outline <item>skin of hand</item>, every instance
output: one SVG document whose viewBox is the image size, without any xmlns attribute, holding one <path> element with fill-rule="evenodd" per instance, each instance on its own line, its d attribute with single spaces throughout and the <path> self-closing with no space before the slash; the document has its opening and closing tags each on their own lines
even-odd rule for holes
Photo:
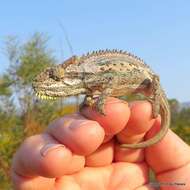
<svg viewBox="0 0 190 190">
<path fill-rule="evenodd" d="M 136 143 L 154 136 L 160 129 L 160 118 L 152 119 L 151 103 L 144 101 L 137 101 L 133 102 L 129 105 L 121 100 L 114 98 L 108 98 L 105 107 L 106 116 L 102 116 L 89 107 L 84 108 L 81 113 L 67 115 L 52 122 L 44 133 L 30 137 L 25 140 L 17 151 L 13 159 L 12 168 L 12 179 L 15 190 L 153 190 L 157 188 L 148 181 L 148 172 L 150 167 L 154 170 L 157 179 L 160 183 L 161 190 L 177 190 L 181 189 L 186 190 L 190 190 L 190 147 L 179 138 L 176 134 L 169 130 L 166 136 L 158 143 L 150 147 L 143 149 L 130 149 L 120 148 L 118 142 L 123 143 Z"/>
</svg>

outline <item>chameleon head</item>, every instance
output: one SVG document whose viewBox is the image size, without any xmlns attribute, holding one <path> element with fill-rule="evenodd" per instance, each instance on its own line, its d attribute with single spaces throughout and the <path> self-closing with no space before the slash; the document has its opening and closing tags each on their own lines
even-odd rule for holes
<svg viewBox="0 0 190 190">
<path fill-rule="evenodd" d="M 36 93 L 36 95 L 42 99 L 55 99 L 58 97 L 64 97 L 76 95 L 85 93 L 86 89 L 85 91 L 83 80 L 81 76 L 74 70 L 68 70 L 64 63 L 63 64 L 48 68 L 37 76 L 34 80 L 32 85 Z M 72 63 L 71 65 L 68 66 L 72 66 Z"/>
</svg>

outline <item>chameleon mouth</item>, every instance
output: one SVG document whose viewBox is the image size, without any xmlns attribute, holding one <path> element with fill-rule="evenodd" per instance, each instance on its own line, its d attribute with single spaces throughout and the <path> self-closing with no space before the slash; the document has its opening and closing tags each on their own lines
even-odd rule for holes
<svg viewBox="0 0 190 190">
<path fill-rule="evenodd" d="M 56 97 L 51 96 L 44 94 L 43 94 L 39 92 L 37 92 L 36 95 L 39 99 L 46 100 L 55 100 L 58 98 Z"/>
</svg>

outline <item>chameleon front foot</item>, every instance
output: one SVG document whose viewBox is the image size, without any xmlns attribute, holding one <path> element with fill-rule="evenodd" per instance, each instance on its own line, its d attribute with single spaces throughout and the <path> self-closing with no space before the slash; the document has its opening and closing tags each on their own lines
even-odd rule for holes
<svg viewBox="0 0 190 190">
<path fill-rule="evenodd" d="M 105 113 L 105 108 L 104 110 L 105 104 L 105 97 L 102 96 L 101 95 L 95 103 L 95 108 L 97 111 L 99 113 L 103 115 L 107 115 Z"/>
</svg>

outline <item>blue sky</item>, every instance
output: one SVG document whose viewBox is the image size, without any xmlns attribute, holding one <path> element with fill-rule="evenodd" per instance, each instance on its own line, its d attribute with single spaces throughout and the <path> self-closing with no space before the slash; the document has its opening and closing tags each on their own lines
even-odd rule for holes
<svg viewBox="0 0 190 190">
<path fill-rule="evenodd" d="M 27 1 L 21 0 L 13 1 L 7 0 L 1 2 L 0 9 L 0 48 L 3 48 L 3 41 L 6 35 L 16 35 L 22 40 L 28 39 L 35 31 L 47 33 L 51 37 L 49 46 L 53 49 L 56 56 L 61 61 L 71 55 L 69 48 L 64 38 L 64 34 L 59 25 L 61 21 L 67 32 L 75 54 L 80 55 L 88 51 L 109 48 L 116 48 L 130 51 L 142 58 L 152 67 L 154 71 L 160 75 L 162 85 L 166 91 L 169 98 L 176 98 L 181 101 L 190 101 L 190 92 L 189 88 L 190 84 L 189 80 L 190 68 L 190 1 L 186 0 L 161 0 L 157 1 L 147 0 L 140 1 L 136 0 L 131 1 L 127 0 L 103 0 L 90 1 L 84 0 L 77 1 L 71 0 L 40 0 Z M 8 65 L 6 57 L 0 52 L 0 72 L 4 72 Z"/>
</svg>

